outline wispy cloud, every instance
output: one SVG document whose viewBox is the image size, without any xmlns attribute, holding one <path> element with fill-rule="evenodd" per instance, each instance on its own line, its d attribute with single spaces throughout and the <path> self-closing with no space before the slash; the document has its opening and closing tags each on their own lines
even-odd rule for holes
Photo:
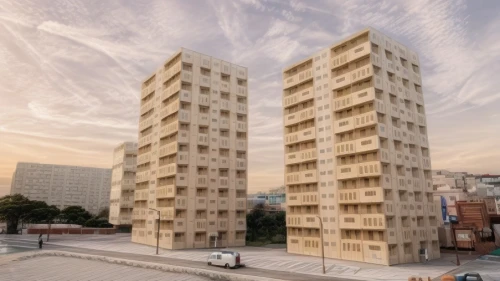
<svg viewBox="0 0 500 281">
<path fill-rule="evenodd" d="M 2 178 L 10 177 L 17 161 L 39 161 L 107 167 L 111 165 L 111 148 L 119 142 L 136 138 L 139 103 L 139 82 L 182 45 L 248 67 L 250 76 L 249 165 L 250 191 L 283 184 L 283 137 L 281 99 L 281 70 L 286 66 L 367 26 L 372 26 L 414 49 L 420 54 L 433 163 L 433 167 L 488 172 L 500 165 L 500 153 L 495 146 L 500 136 L 497 109 L 500 104 L 500 80 L 493 77 L 500 71 L 500 35 L 497 31 L 500 21 L 497 14 L 500 4 L 494 1 L 480 4 L 469 1 L 351 1 L 259 0 L 221 1 L 74 1 L 14 1 L 0 0 L 0 66 L 2 70 L 0 98 L 0 146 Z"/>
</svg>

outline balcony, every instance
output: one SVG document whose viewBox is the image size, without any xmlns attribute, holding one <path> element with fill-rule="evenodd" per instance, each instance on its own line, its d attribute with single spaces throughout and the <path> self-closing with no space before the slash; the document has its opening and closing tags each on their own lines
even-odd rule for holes
<svg viewBox="0 0 500 281">
<path fill-rule="evenodd" d="M 166 165 L 158 168 L 157 177 L 160 178 L 170 176 L 176 174 L 177 169 L 177 165 L 176 163 L 173 163 Z"/>
<path fill-rule="evenodd" d="M 229 123 L 230 125 L 229 118 L 227 118 L 221 117 L 219 123 L 219 127 L 222 129 L 229 129 Z"/>
<path fill-rule="evenodd" d="M 347 141 L 345 142 L 339 143 L 335 145 L 335 147 L 336 155 L 338 156 L 356 153 L 355 145 L 356 141 Z"/>
<path fill-rule="evenodd" d="M 351 164 L 349 165 L 343 165 L 341 166 L 337 165 L 336 169 L 337 179 L 340 180 L 345 179 L 354 178 L 358 177 L 358 164 Z"/>
<path fill-rule="evenodd" d="M 246 202 L 247 204 L 247 199 L 245 198 L 237 198 L 236 201 L 236 210 L 245 210 L 247 209 Z"/>
<path fill-rule="evenodd" d="M 209 164 L 208 154 L 198 154 L 197 157 L 197 166 L 207 167 Z"/>
<path fill-rule="evenodd" d="M 186 173 L 179 173 L 179 171 L 176 175 L 176 185 L 179 186 L 187 186 L 188 184 L 188 180 L 187 182 L 188 176 L 188 174 Z"/>
<path fill-rule="evenodd" d="M 382 187 L 371 187 L 369 188 L 363 188 L 359 190 L 359 202 L 364 203 L 380 203 L 384 202 L 384 193 Z"/>
<path fill-rule="evenodd" d="M 247 161 L 248 160 L 244 159 L 237 158 L 236 161 L 236 169 L 239 170 L 243 170 L 247 169 Z"/>
<path fill-rule="evenodd" d="M 198 175 L 196 179 L 196 186 L 199 187 L 208 187 L 208 176 L 206 175 Z"/>
<path fill-rule="evenodd" d="M 387 243 L 390 244 L 397 244 L 397 233 L 395 228 L 389 228 L 389 226 L 386 230 L 387 236 Z"/>
<path fill-rule="evenodd" d="M 227 232 L 228 228 L 228 219 L 224 218 L 220 218 L 218 219 L 217 230 L 221 231 L 226 230 Z"/>
<path fill-rule="evenodd" d="M 238 231 L 246 230 L 246 219 L 236 219 L 235 230 Z"/>
<path fill-rule="evenodd" d="M 349 117 L 334 121 L 334 132 L 337 134 L 344 133 L 342 132 L 350 131 L 354 129 L 354 121 L 353 117 Z"/>
<path fill-rule="evenodd" d="M 136 190 L 134 193 L 134 201 L 145 201 L 149 199 L 149 194 L 147 189 L 143 189 L 145 190 Z"/>
<path fill-rule="evenodd" d="M 426 241 L 428 238 L 428 233 L 426 228 L 424 227 L 417 227 L 417 231 L 416 229 L 417 235 L 417 240 L 422 241 Z"/>
<path fill-rule="evenodd" d="M 228 188 L 229 186 L 229 179 L 228 177 L 224 177 L 220 176 L 219 179 L 219 188 Z"/>
<path fill-rule="evenodd" d="M 352 93 L 352 105 L 354 106 L 362 104 L 375 100 L 375 90 L 372 86 L 371 88 L 368 88 Z"/>
<path fill-rule="evenodd" d="M 237 178 L 236 181 L 236 189 L 241 190 L 246 190 L 246 179 Z"/>
<path fill-rule="evenodd" d="M 283 98 L 283 104 L 285 107 L 289 107 L 308 100 L 314 98 L 313 92 L 313 88 L 312 87 L 308 87 L 308 88 L 297 91 L 297 93 L 292 94 Z"/>
<path fill-rule="evenodd" d="M 181 130 L 179 130 L 178 133 L 178 142 L 181 143 L 189 143 L 190 139 L 189 135 L 189 131 Z"/>
<path fill-rule="evenodd" d="M 139 124 L 139 132 L 142 132 L 148 128 L 152 127 L 153 123 L 153 116 L 151 116 L 149 117 L 143 121 L 142 120 Z"/>
<path fill-rule="evenodd" d="M 394 161 L 396 165 L 404 165 L 404 161 L 403 154 L 402 152 L 396 151 L 394 155 Z"/>
<path fill-rule="evenodd" d="M 350 94 L 345 96 L 339 97 L 334 99 L 334 111 L 336 112 L 353 106 L 352 97 L 352 95 Z"/>
<path fill-rule="evenodd" d="M 210 106 L 210 96 L 207 94 L 200 94 L 198 97 L 198 101 L 199 105 L 208 106 Z"/>
<path fill-rule="evenodd" d="M 187 207 L 187 201 L 188 201 L 186 196 L 182 196 L 176 195 L 175 200 L 175 208 L 180 209 L 186 209 Z"/>
<path fill-rule="evenodd" d="M 220 109 L 223 110 L 229 110 L 227 111 L 231 110 L 230 105 L 230 101 L 226 100 L 220 100 Z"/>
<path fill-rule="evenodd" d="M 300 227 L 302 226 L 301 222 L 302 220 L 302 216 L 300 215 L 293 215 L 287 214 L 286 217 L 286 226 L 289 227 L 293 227 L 295 226 Z"/>
<path fill-rule="evenodd" d="M 220 84 L 220 91 L 223 92 L 229 93 L 230 91 L 230 83 L 225 81 L 222 81 L 221 79 Z"/>
<path fill-rule="evenodd" d="M 302 198 L 301 193 L 288 193 L 287 196 L 286 202 L 287 206 L 298 206 L 302 204 Z"/>
<path fill-rule="evenodd" d="M 356 204 L 360 202 L 360 198 L 359 193 L 361 192 L 357 189 L 350 189 L 348 190 L 339 190 L 339 204 Z"/>
<path fill-rule="evenodd" d="M 149 134 L 145 136 L 139 138 L 138 144 L 138 148 L 140 148 L 149 144 L 151 144 L 152 140 L 152 138 L 153 134 Z"/>
<path fill-rule="evenodd" d="M 419 164 L 417 160 L 417 157 L 412 154 L 410 158 L 410 164 L 412 168 L 418 168 L 419 165 L 417 164 Z"/>
<path fill-rule="evenodd" d="M 207 198 L 205 197 L 198 197 L 197 195 L 196 199 L 196 203 L 195 206 L 196 204 L 196 209 L 198 210 L 203 209 L 207 209 Z"/>
<path fill-rule="evenodd" d="M 175 196 L 175 185 L 166 185 L 168 186 L 164 186 L 156 188 L 156 197 L 157 199 L 168 198 L 174 198 Z"/>
<path fill-rule="evenodd" d="M 247 95 L 247 87 L 245 86 L 237 86 L 236 94 L 240 96 L 242 96 L 246 97 Z"/>
<path fill-rule="evenodd" d="M 140 183 L 144 182 L 149 181 L 150 177 L 150 171 L 144 171 L 142 172 L 137 172 L 136 175 L 136 183 Z"/>
<path fill-rule="evenodd" d="M 179 151 L 177 154 L 177 164 L 183 164 L 187 165 L 189 162 L 189 153 L 185 151 Z"/>
<path fill-rule="evenodd" d="M 388 243 L 384 241 L 362 241 L 363 247 L 362 253 L 364 257 L 363 262 L 376 263 L 374 264 L 388 265 L 388 258 L 389 260 L 388 251 Z"/>
<path fill-rule="evenodd" d="M 181 82 L 178 78 L 178 80 L 169 86 L 168 88 L 164 89 L 161 95 L 161 101 L 163 101 L 168 98 L 172 96 L 174 94 L 180 91 L 181 87 Z"/>
<path fill-rule="evenodd" d="M 302 199 L 302 204 L 305 205 L 318 205 L 319 203 L 318 192 L 303 192 L 305 193 L 301 193 Z"/>
<path fill-rule="evenodd" d="M 355 83 L 357 82 L 365 79 L 372 76 L 373 74 L 373 67 L 372 65 L 368 65 L 351 71 L 351 83 Z"/>
<path fill-rule="evenodd" d="M 177 132 L 178 131 L 179 123 L 175 121 L 171 123 L 160 128 L 159 134 L 160 138 L 162 138 L 173 134 Z"/>
<path fill-rule="evenodd" d="M 141 116 L 144 115 L 144 114 L 152 109 L 153 109 L 154 104 L 154 100 L 151 100 L 147 102 L 142 105 L 140 109 L 140 114 Z"/>
<path fill-rule="evenodd" d="M 229 168 L 229 158 L 227 157 L 219 157 L 219 168 Z"/>
<path fill-rule="evenodd" d="M 380 57 L 378 57 L 380 56 L 374 53 L 371 53 L 371 57 L 370 60 L 373 65 L 378 67 L 381 68 L 383 64 L 382 65 L 382 61 Z"/>
<path fill-rule="evenodd" d="M 343 74 L 332 78 L 332 90 L 336 90 L 337 89 L 342 88 L 350 84 L 351 84 L 351 73 L 349 72 Z"/>
<path fill-rule="evenodd" d="M 160 110 L 160 119 L 163 119 L 172 114 L 179 111 L 179 104 L 180 104 L 178 100 L 176 100 L 176 101 L 164 107 Z"/>
<path fill-rule="evenodd" d="M 132 212 L 132 220 L 146 220 L 148 215 L 146 209 L 140 208 L 134 208 Z"/>
<path fill-rule="evenodd" d="M 371 112 L 370 112 L 354 116 L 355 126 L 353 127 L 357 128 L 360 128 L 373 125 L 377 123 L 378 123 L 377 114 L 377 113 L 373 111 Z"/>
<path fill-rule="evenodd" d="M 428 157 L 423 156 L 422 159 L 422 166 L 424 170 L 429 170 L 431 169 L 431 165 L 430 158 Z"/>
<path fill-rule="evenodd" d="M 310 68 L 297 73 L 297 74 L 284 78 L 283 82 L 284 88 L 285 89 L 289 88 L 307 80 L 312 79 L 312 69 Z"/>
<path fill-rule="evenodd" d="M 412 232 L 410 227 L 402 227 L 401 230 L 402 239 L 403 243 L 412 242 Z"/>
<path fill-rule="evenodd" d="M 209 114 L 205 113 L 199 113 L 198 117 L 198 121 L 199 125 L 203 125 L 208 126 L 209 124 Z"/>
<path fill-rule="evenodd" d="M 431 225 L 430 236 L 430 237 L 432 241 L 436 241 L 438 240 L 438 236 L 437 227 L 432 227 Z"/>
<path fill-rule="evenodd" d="M 237 103 L 236 112 L 240 114 L 247 114 L 247 105 L 245 104 Z"/>
<path fill-rule="evenodd" d="M 317 216 L 318 215 L 310 214 L 304 214 L 303 213 L 302 218 L 303 227 L 308 228 L 320 228 L 320 224 L 319 219 Z"/>
<path fill-rule="evenodd" d="M 142 164 L 150 162 L 151 158 L 151 152 L 147 152 L 142 154 L 138 156 L 137 157 L 137 165 L 142 165 Z"/>
<path fill-rule="evenodd" d="M 353 48 L 349 50 L 348 51 L 348 61 L 352 61 L 370 54 L 371 50 L 371 43 L 372 42 L 368 41 Z"/>
<path fill-rule="evenodd" d="M 361 224 L 360 215 L 358 214 L 343 214 L 339 215 L 339 228 L 344 229 L 361 229 Z"/>
<path fill-rule="evenodd" d="M 195 232 L 204 232 L 206 231 L 207 223 L 206 219 L 195 219 L 194 222 L 194 228 Z M 203 244 L 205 243 L 203 240 Z"/>
<path fill-rule="evenodd" d="M 178 114 L 178 119 L 180 122 L 187 123 L 191 122 L 190 115 L 191 117 L 191 115 L 190 111 L 183 109 L 179 109 Z"/>
<path fill-rule="evenodd" d="M 184 218 L 174 218 L 174 232 L 186 232 L 186 219 Z"/>
<path fill-rule="evenodd" d="M 227 137 L 220 137 L 220 148 L 229 148 L 229 138 Z"/>
<path fill-rule="evenodd" d="M 390 161 L 390 156 L 389 151 L 388 149 L 384 149 L 382 148 L 379 150 L 380 152 L 379 160 L 382 162 L 387 163 L 391 162 Z"/>
<path fill-rule="evenodd" d="M 239 132 L 247 132 L 247 124 L 246 122 L 238 121 L 236 123 L 236 131 Z"/>
<path fill-rule="evenodd" d="M 368 162 L 359 164 L 359 176 L 361 177 L 376 176 L 380 176 L 381 174 L 381 163 L 378 161 L 371 161 L 373 162 Z"/>
<path fill-rule="evenodd" d="M 199 133 L 198 136 L 198 145 L 203 145 L 208 146 L 209 144 L 209 139 L 208 134 Z"/>
<path fill-rule="evenodd" d="M 401 129 L 393 127 L 393 133 L 392 135 L 395 141 L 396 140 L 402 141 L 402 133 Z"/>
<path fill-rule="evenodd" d="M 236 150 L 242 151 L 246 151 L 247 149 L 247 141 L 245 140 L 237 139 L 236 142 Z"/>
<path fill-rule="evenodd" d="M 228 204 L 229 199 L 227 198 L 220 198 L 219 196 L 217 206 L 219 210 L 227 210 L 229 206 L 229 202 Z"/>
<path fill-rule="evenodd" d="M 288 153 L 286 154 L 285 165 L 295 164 L 298 163 L 315 160 L 317 156 L 316 148 L 311 148 L 313 149 L 308 149 L 292 153 Z"/>
<path fill-rule="evenodd" d="M 190 91 L 186 90 L 180 90 L 179 96 L 179 100 L 185 102 L 191 103 L 192 96 Z"/>
<path fill-rule="evenodd" d="M 210 88 L 210 85 L 211 81 L 210 76 L 200 75 L 199 78 L 199 83 L 201 87 Z"/>
<path fill-rule="evenodd" d="M 172 143 L 167 144 L 160 147 L 159 152 L 159 154 L 158 154 L 160 158 L 165 156 L 177 153 L 178 149 L 178 145 L 176 142 L 172 142 Z"/>
<path fill-rule="evenodd" d="M 345 51 L 345 52 L 339 54 L 335 56 L 331 59 L 332 70 L 335 69 L 336 69 L 346 64 L 350 61 L 349 58 L 349 51 Z"/>
<path fill-rule="evenodd" d="M 399 205 L 400 211 L 400 215 L 403 216 L 408 216 L 409 214 L 409 203 L 405 202 L 400 202 Z"/>
<path fill-rule="evenodd" d="M 120 208 L 133 208 L 134 204 L 133 195 L 132 198 L 120 198 Z"/>
<path fill-rule="evenodd" d="M 406 184 L 406 180 L 405 176 L 398 175 L 397 177 L 398 185 L 398 189 L 401 190 L 407 190 Z"/>
<path fill-rule="evenodd" d="M 415 204 L 416 214 L 418 216 L 422 216 L 424 215 L 423 204 L 423 203 L 416 202 Z"/>
<path fill-rule="evenodd" d="M 355 140 L 355 146 L 354 146 L 356 153 L 358 153 L 372 151 L 376 150 L 380 148 L 380 139 L 378 135 L 374 135 L 376 136 L 372 136 L 359 139 Z"/>
<path fill-rule="evenodd" d="M 361 217 L 362 225 L 362 229 L 375 230 L 385 230 L 386 226 L 386 219 L 384 214 L 362 214 Z"/>
<path fill-rule="evenodd" d="M 288 126 L 314 118 L 315 116 L 315 112 L 314 107 L 308 107 L 310 108 L 303 109 L 297 112 L 288 114 L 284 116 L 285 122 L 285 126 Z"/>
</svg>

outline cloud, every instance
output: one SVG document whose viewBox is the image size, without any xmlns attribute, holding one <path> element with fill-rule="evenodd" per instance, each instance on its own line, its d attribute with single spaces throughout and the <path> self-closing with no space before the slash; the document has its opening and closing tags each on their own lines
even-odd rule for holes
<svg viewBox="0 0 500 281">
<path fill-rule="evenodd" d="M 249 137 L 249 186 L 251 191 L 283 185 L 282 69 L 368 26 L 372 26 L 417 51 L 421 61 L 433 167 L 494 173 L 493 168 L 500 165 L 495 145 L 500 136 L 497 108 L 500 104 L 500 80 L 493 77 L 500 72 L 500 18 L 494 13 L 500 5 L 493 1 L 482 5 L 468 1 L 360 1 L 290 1 L 258 0 L 223 1 L 109 1 L 97 2 L 85 1 L 55 2 L 48 5 L 38 1 L 0 1 L 0 66 L 2 70 L 0 100 L 1 177 L 10 177 L 17 161 L 45 161 L 54 163 L 106 167 L 111 165 L 113 145 L 137 138 L 140 81 L 152 72 L 178 48 L 187 47 L 249 68 Z"/>
</svg>

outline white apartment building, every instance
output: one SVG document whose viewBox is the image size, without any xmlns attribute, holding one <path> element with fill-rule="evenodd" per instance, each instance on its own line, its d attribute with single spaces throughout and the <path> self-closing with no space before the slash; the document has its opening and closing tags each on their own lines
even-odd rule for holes
<svg viewBox="0 0 500 281">
<path fill-rule="evenodd" d="M 247 69 L 215 58 L 182 48 L 166 61 L 142 83 L 136 182 L 133 213 L 132 241 L 156 246 L 158 222 L 160 228 L 159 241 L 160 247 L 170 249 L 239 246 L 245 245 L 246 227 L 247 165 L 248 86 Z"/>
<path fill-rule="evenodd" d="M 430 259 L 438 258 L 440 254 L 437 229 L 439 211 L 433 201 L 431 167 L 419 58 L 415 52 L 374 29 L 369 28 L 355 34 L 284 69 L 283 76 L 284 133 L 285 151 L 285 179 L 287 198 L 287 250 L 291 253 L 320 256 L 323 248 L 326 257 L 389 265 L 403 263 L 418 262 L 420 249 L 426 249 Z"/>
<path fill-rule="evenodd" d="M 72 166 L 19 162 L 13 176 L 11 187 L 11 194 L 21 194 L 27 197 L 31 200 L 45 201 L 48 205 L 55 205 L 61 209 L 70 206 L 76 205 L 81 206 L 91 213 L 96 214 L 101 210 L 109 206 L 109 201 L 111 182 L 111 169 Z"/>
<path fill-rule="evenodd" d="M 119 229 L 130 230 L 132 222 L 131 218 L 134 201 L 135 180 L 137 164 L 137 143 L 131 142 L 124 142 L 114 149 L 113 156 L 113 162 L 111 188 L 110 197 L 109 218 L 109 222 Z"/>
</svg>

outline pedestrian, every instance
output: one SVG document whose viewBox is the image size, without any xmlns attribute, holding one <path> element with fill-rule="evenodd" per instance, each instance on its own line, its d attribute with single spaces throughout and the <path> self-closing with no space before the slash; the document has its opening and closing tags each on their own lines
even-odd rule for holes
<svg viewBox="0 0 500 281">
<path fill-rule="evenodd" d="M 39 249 L 42 249 L 43 242 L 42 235 L 41 233 L 38 238 Z"/>
</svg>

